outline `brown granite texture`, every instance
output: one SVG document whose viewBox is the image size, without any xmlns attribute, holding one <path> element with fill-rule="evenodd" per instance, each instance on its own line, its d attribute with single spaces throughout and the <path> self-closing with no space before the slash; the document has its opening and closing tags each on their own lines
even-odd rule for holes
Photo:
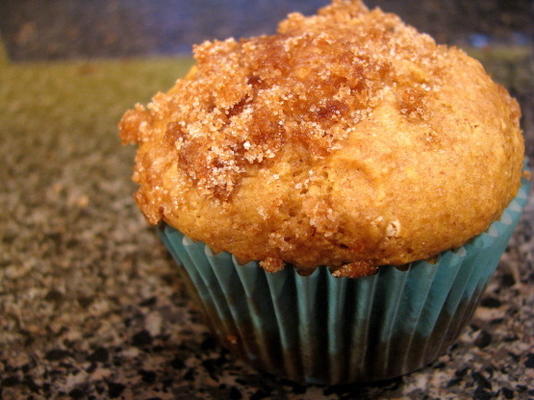
<svg viewBox="0 0 534 400">
<path fill-rule="evenodd" d="M 534 289 L 534 196 L 530 200 L 522 220 L 474 318 L 457 343 L 433 365 L 408 376 L 379 384 L 325 387 L 299 385 L 255 372 L 218 347 L 187 297 L 175 266 L 136 208 L 131 196 L 135 186 L 129 180 L 134 149 L 119 146 L 115 125 L 122 112 L 136 101 L 146 101 L 152 92 L 169 86 L 190 65 L 188 60 L 105 61 L 86 63 L 8 65 L 0 60 L 0 344 L 0 399 L 212 399 L 352 399 L 356 398 L 469 399 L 525 399 L 534 397 Z M 534 158 L 532 55 L 529 49 L 486 50 L 478 54 L 497 78 L 504 82 L 522 102 L 529 155 Z"/>
</svg>

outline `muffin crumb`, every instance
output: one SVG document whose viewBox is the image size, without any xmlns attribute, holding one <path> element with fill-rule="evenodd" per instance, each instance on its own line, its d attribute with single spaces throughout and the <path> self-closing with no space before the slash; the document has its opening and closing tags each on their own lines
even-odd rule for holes
<svg viewBox="0 0 534 400">
<path fill-rule="evenodd" d="M 273 273 L 278 272 L 284 269 L 285 264 L 284 263 L 281 258 L 275 257 L 268 257 L 262 261 L 260 261 L 260 266 L 265 270 L 268 272 Z"/>
<path fill-rule="evenodd" d="M 386 228 L 386 237 L 390 238 L 399 236 L 401 228 L 401 224 L 398 220 L 394 220 L 390 222 L 389 223 Z"/>
<path fill-rule="evenodd" d="M 339 278 L 359 278 L 373 275 L 380 271 L 378 267 L 373 265 L 368 262 L 362 261 L 346 264 L 334 270 L 332 273 L 333 276 Z"/>
</svg>

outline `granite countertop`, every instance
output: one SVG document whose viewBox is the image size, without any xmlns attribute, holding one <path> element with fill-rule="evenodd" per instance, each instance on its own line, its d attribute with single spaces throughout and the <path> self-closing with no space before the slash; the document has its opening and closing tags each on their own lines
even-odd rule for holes
<svg viewBox="0 0 534 400">
<path fill-rule="evenodd" d="M 109 398 L 162 399 L 339 399 L 367 398 L 460 399 L 524 399 L 534 397 L 534 290 L 534 197 L 530 198 L 525 214 L 472 322 L 451 350 L 432 365 L 408 376 L 375 385 L 303 386 L 255 372 L 218 346 L 185 294 L 173 262 L 137 210 L 131 196 L 136 187 L 129 181 L 134 148 L 120 147 L 115 126 L 122 112 L 137 101 L 145 102 L 154 91 L 166 88 L 190 66 L 190 59 L 154 59 L 81 62 L 8 64 L 0 58 L 0 183 L 0 399 L 105 399 Z M 522 103 L 528 155 L 534 159 L 533 59 L 530 48 L 490 49 L 476 52 L 496 78 L 509 87 Z"/>
</svg>

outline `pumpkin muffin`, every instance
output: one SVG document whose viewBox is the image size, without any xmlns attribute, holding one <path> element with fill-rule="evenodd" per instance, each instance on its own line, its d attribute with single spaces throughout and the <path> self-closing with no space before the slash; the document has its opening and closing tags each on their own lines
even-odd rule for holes
<svg viewBox="0 0 534 400">
<path fill-rule="evenodd" d="M 151 225 L 159 224 L 163 240 L 195 285 L 209 319 L 222 342 L 262 368 L 304 382 L 331 383 L 377 380 L 402 374 L 425 365 L 446 349 L 469 318 L 515 226 L 526 197 L 526 181 L 520 191 L 524 155 L 519 106 L 503 87 L 492 81 L 480 63 L 457 48 L 436 44 L 432 38 L 403 23 L 398 16 L 377 9 L 369 10 L 359 1 L 336 0 L 308 18 L 295 12 L 279 24 L 277 34 L 238 40 L 208 41 L 194 47 L 196 65 L 166 93 L 157 93 L 147 106 L 139 105 L 124 114 L 119 126 L 122 142 L 138 144 L 133 180 L 140 185 L 135 200 Z"/>
<path fill-rule="evenodd" d="M 260 260 L 263 267 L 274 272 L 287 263 L 308 272 L 321 265 L 329 265 L 337 276 L 353 276 L 373 271 L 379 265 L 398 265 L 433 256 L 445 250 L 457 247 L 487 228 L 500 215 L 519 187 L 524 151 L 517 104 L 501 86 L 493 82 L 480 64 L 457 48 L 437 45 L 432 38 L 403 23 L 397 16 L 376 9 L 369 12 L 361 2 L 336 1 L 309 18 L 295 12 L 280 24 L 276 35 L 244 39 L 207 42 L 195 47 L 196 67 L 166 93 L 158 93 L 146 107 L 139 105 L 124 115 L 120 125 L 122 141 L 139 145 L 134 178 L 140 187 L 135 199 L 150 223 L 167 222 L 195 240 L 205 241 L 214 251 L 229 251 L 242 261 Z"/>
</svg>

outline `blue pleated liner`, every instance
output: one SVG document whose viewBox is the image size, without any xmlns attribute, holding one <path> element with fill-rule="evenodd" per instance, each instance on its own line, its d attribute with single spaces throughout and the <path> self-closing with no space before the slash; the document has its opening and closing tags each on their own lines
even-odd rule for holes
<svg viewBox="0 0 534 400">
<path fill-rule="evenodd" d="M 255 261 L 241 266 L 231 254 L 224 252 L 214 254 L 206 244 L 192 240 L 166 224 L 161 225 L 159 231 L 161 238 L 192 284 L 212 329 L 226 347 L 260 369 L 298 382 L 328 384 L 375 381 L 399 376 L 425 366 L 446 351 L 472 316 L 487 282 L 493 273 L 526 204 L 529 187 L 525 179 L 516 197 L 488 230 L 458 249 L 442 253 L 435 264 L 421 261 L 413 263 L 404 270 L 385 266 L 374 276 L 357 279 L 334 278 L 324 266 L 305 278 L 290 267 L 276 273 L 265 272 Z"/>
</svg>

